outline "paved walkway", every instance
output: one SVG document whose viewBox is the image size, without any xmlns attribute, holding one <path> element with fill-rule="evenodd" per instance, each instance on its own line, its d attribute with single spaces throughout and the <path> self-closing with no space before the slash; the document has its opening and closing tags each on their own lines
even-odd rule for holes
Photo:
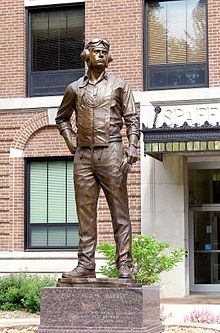
<svg viewBox="0 0 220 333">
<path fill-rule="evenodd" d="M 213 304 L 220 305 L 220 293 L 193 293 L 188 296 L 180 298 L 162 298 L 161 301 L 162 304 Z"/>
<path fill-rule="evenodd" d="M 40 322 L 40 319 L 38 318 L 15 318 L 7 319 L 1 318 L 0 321 L 0 329 L 3 328 L 20 328 L 30 326 L 38 326 Z"/>
<path fill-rule="evenodd" d="M 216 293 L 209 294 L 207 293 L 195 293 L 186 297 L 180 298 L 165 298 L 161 299 L 162 317 L 163 315 L 165 324 L 170 325 L 184 325 L 188 323 L 184 320 L 186 316 L 190 315 L 191 312 L 196 310 L 203 313 L 203 317 L 213 313 L 214 316 L 219 316 L 220 320 L 220 294 Z M 208 324 L 210 325 L 203 324 L 202 326 L 216 329 L 216 330 L 220 331 L 220 324 Z"/>
</svg>

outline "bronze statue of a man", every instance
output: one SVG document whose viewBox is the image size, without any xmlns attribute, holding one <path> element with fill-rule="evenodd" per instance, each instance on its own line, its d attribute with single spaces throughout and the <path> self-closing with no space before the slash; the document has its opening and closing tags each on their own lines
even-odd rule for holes
<svg viewBox="0 0 220 333">
<path fill-rule="evenodd" d="M 78 266 L 70 272 L 63 273 L 63 277 L 79 278 L 84 277 L 95 277 L 95 252 L 97 241 L 97 205 L 100 189 L 103 189 L 110 210 L 116 246 L 116 264 L 119 278 L 131 278 L 132 257 L 131 252 L 131 225 L 128 206 L 127 183 L 127 172 L 129 168 L 137 159 L 137 148 L 139 137 L 139 118 L 136 112 L 133 97 L 127 82 L 120 78 L 107 74 L 105 70 L 112 59 L 109 50 L 109 42 L 97 38 L 89 41 L 81 55 L 88 65 L 88 74 L 68 86 L 57 114 L 56 120 L 60 133 L 64 138 L 70 151 L 74 156 L 74 181 L 77 211 L 79 223 L 79 235 Z M 121 133 L 123 122 L 125 122 L 129 144 L 129 148 L 124 152 Z M 74 111 L 78 133 L 73 132 L 70 119 Z"/>
</svg>

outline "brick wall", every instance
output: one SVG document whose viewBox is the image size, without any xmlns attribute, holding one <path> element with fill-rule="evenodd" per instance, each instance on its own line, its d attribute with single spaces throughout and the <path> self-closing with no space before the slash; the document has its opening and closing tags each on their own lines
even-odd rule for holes
<svg viewBox="0 0 220 333">
<path fill-rule="evenodd" d="M 141 90 L 143 86 L 143 63 L 142 59 L 143 41 L 142 31 L 143 23 L 143 11 L 142 13 L 143 0 L 130 0 L 126 1 L 120 0 L 100 0 L 99 2 L 92 0 L 86 0 L 85 4 L 86 14 L 86 39 L 99 36 L 110 39 L 112 52 L 114 60 L 109 69 L 112 73 L 123 77 L 129 81 L 133 89 L 137 90 Z M 11 1 L 2 0 L 0 3 L 0 11 L 1 15 L 0 26 L 1 35 L 0 58 L 1 65 L 0 78 L 0 97 L 16 97 L 25 96 L 26 82 L 26 64 L 25 45 L 26 41 L 25 20 L 25 9 L 23 4 L 24 0 L 9 0 Z"/>
<path fill-rule="evenodd" d="M 0 154 L 0 179 L 1 183 L 0 204 L 0 250 L 7 251 L 24 250 L 24 161 L 23 157 L 15 158 L 9 158 L 10 148 L 18 149 L 24 152 L 24 157 L 61 156 L 68 156 L 69 152 L 62 138 L 55 127 L 48 126 L 46 110 L 13 110 L 0 113 L 0 139 L 1 143 Z M 143 23 L 142 19 L 143 15 L 142 11 L 143 1 L 139 0 L 135 1 L 131 0 L 126 1 L 120 0 L 101 1 L 86 0 L 85 6 L 86 12 L 86 40 L 97 36 L 110 39 L 112 53 L 114 60 L 109 67 L 109 72 L 127 79 L 134 90 L 141 90 L 143 86 L 143 63 L 142 58 L 143 42 L 142 29 Z M 0 4 L 1 19 L 0 24 L 1 37 L 0 56 L 1 65 L 0 78 L 0 97 L 18 97 L 25 96 L 26 59 L 25 52 L 25 11 L 22 0 L 17 1 L 13 0 L 8 1 L 2 0 Z M 140 167 L 139 162 L 133 168 L 128 180 L 132 223 L 134 232 L 140 232 Z M 106 202 L 102 192 L 100 199 L 98 217 L 98 227 L 99 241 L 113 240 L 111 221 Z"/>
<path fill-rule="evenodd" d="M 0 156 L 0 181 L 1 185 L 0 198 L 0 251 L 7 251 L 24 250 L 24 214 L 25 216 L 24 207 L 24 158 L 10 158 L 10 148 L 17 149 L 23 151 L 23 157 L 65 156 L 70 155 L 63 140 L 55 126 L 48 126 L 47 113 L 44 109 L 37 110 L 25 110 L 25 113 L 20 110 L 13 110 L 13 113 L 0 113 L 0 139 L 1 143 Z"/>
<path fill-rule="evenodd" d="M 220 84 L 220 35 L 219 31 L 220 17 L 220 5 L 219 0 L 209 0 L 208 3 L 208 42 L 209 52 L 208 50 L 209 58 L 209 83 L 210 87 L 213 86 L 219 86 Z"/>
<path fill-rule="evenodd" d="M 86 39 L 88 40 L 95 37 L 102 37 L 110 40 L 111 46 L 111 50 L 113 57 L 113 61 L 109 66 L 109 72 L 115 75 L 121 76 L 129 82 L 133 90 L 143 90 L 143 6 L 143 0 L 126 0 L 128 1 L 120 0 L 102 0 L 98 1 L 90 0 L 86 0 L 85 5 L 85 25 Z"/>
<path fill-rule="evenodd" d="M 9 113 L 7 111 L 0 113 L 0 142 L 1 146 L 0 151 L 0 183 L 1 185 L 0 194 L 0 249 L 8 251 L 14 249 L 15 245 L 15 240 L 22 237 L 23 240 L 23 235 L 20 230 L 23 229 L 24 222 L 23 215 L 23 208 L 24 198 L 22 190 L 23 186 L 23 162 L 19 159 L 10 159 L 10 149 L 13 145 L 15 135 L 25 121 L 32 117 L 35 113 L 30 112 L 20 113 L 16 113 L 16 109 Z M 18 226 L 19 232 L 15 226 L 15 222 Z M 15 212 L 18 215 L 15 217 Z"/>
<path fill-rule="evenodd" d="M 134 90 L 141 90 L 143 87 L 143 7 L 144 0 L 139 0 L 135 1 L 131 0 L 126 1 L 120 0 L 100 0 L 99 2 L 92 0 L 86 0 L 85 4 L 86 12 L 86 40 L 98 36 L 110 39 L 111 44 L 111 48 L 114 60 L 109 67 L 109 71 L 128 80 Z M 0 26 L 1 35 L 0 56 L 1 69 L 0 74 L 0 97 L 16 97 L 25 96 L 26 59 L 25 52 L 26 35 L 25 26 L 25 12 L 23 0 L 9 0 L 11 1 L 2 0 L 0 3 L 0 11 L 1 15 Z M 220 8 L 218 0 L 208 0 L 208 34 L 209 56 L 209 80 L 210 86 L 218 86 L 220 82 L 219 49 L 220 47 L 219 38 L 219 24 Z"/>
<path fill-rule="evenodd" d="M 0 200 L 0 251 L 22 251 L 24 248 L 24 236 L 25 232 L 24 219 L 25 212 L 24 211 L 24 158 L 39 157 L 64 156 L 69 156 L 70 154 L 63 139 L 55 126 L 48 126 L 47 113 L 45 109 L 39 109 L 38 113 L 31 110 L 25 112 L 19 111 L 11 113 L 0 113 L 0 138 L 1 142 L 0 157 L 0 179 L 1 183 Z M 139 163 L 137 163 L 129 176 L 129 187 L 130 209 L 133 228 L 134 233 L 140 232 L 140 180 Z M 106 241 L 113 240 L 113 236 L 111 224 L 111 219 L 103 193 L 100 198 L 98 216 L 98 241 Z M 10 148 L 17 149 L 23 151 L 23 157 L 15 158 L 9 158 Z"/>
<path fill-rule="evenodd" d="M 16 97 L 25 95 L 25 66 L 26 62 L 25 55 L 25 17 L 24 0 L 0 0 L 0 11 L 1 15 L 0 24 L 0 34 L 1 38 L 0 49 L 0 61 L 1 65 L 0 76 L 0 97 Z"/>
</svg>

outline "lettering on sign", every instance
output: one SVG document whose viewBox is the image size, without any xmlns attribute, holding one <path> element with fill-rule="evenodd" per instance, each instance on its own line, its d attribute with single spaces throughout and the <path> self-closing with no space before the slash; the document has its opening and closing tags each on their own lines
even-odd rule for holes
<svg viewBox="0 0 220 333">
<path fill-rule="evenodd" d="M 175 123 L 180 127 L 185 121 L 191 126 L 195 126 L 195 124 L 202 125 L 206 121 L 213 125 L 216 125 L 216 122 L 220 122 L 220 104 L 211 104 L 209 105 L 190 105 L 168 106 L 162 106 L 161 108 L 162 110 L 157 119 L 157 127 L 161 126 L 165 122 L 169 126 L 173 127 Z"/>
</svg>

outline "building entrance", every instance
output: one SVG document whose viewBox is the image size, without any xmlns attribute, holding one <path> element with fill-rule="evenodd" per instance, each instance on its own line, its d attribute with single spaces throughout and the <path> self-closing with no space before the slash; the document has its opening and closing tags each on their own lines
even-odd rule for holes
<svg viewBox="0 0 220 333">
<path fill-rule="evenodd" d="M 190 287 L 191 291 L 220 291 L 220 169 L 190 169 L 189 173 L 190 205 L 189 215 L 190 217 L 190 259 Z"/>
</svg>

